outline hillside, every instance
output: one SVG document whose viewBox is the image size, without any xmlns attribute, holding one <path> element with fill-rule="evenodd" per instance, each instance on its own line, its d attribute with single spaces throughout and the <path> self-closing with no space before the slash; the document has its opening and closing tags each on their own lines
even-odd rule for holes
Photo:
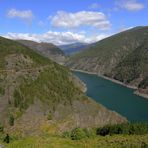
<svg viewBox="0 0 148 148">
<path fill-rule="evenodd" d="M 87 47 L 89 46 L 89 44 L 83 43 L 72 43 L 74 44 L 62 45 L 58 47 L 63 50 L 63 52 L 67 55 L 71 55 L 81 51 Z"/>
<path fill-rule="evenodd" d="M 145 39 L 143 43 L 130 54 L 119 63 L 112 71 L 111 76 L 115 79 L 125 83 L 126 84 L 134 85 L 138 86 L 139 90 L 140 91 L 145 93 L 148 94 L 148 38 L 146 39 Z M 146 90 L 141 90 L 144 89 Z"/>
<path fill-rule="evenodd" d="M 47 57 L 56 62 L 60 64 L 63 64 L 65 59 L 64 52 L 59 48 L 51 43 L 43 43 L 45 42 L 38 43 L 33 41 L 27 40 L 18 40 L 16 41 L 34 50 Z"/>
<path fill-rule="evenodd" d="M 85 50 L 70 57 L 66 63 L 66 65 L 74 69 L 82 70 L 96 73 L 110 77 L 118 80 L 128 85 L 130 85 L 145 89 L 141 91 L 147 94 L 148 94 L 148 86 L 147 82 L 148 70 L 148 43 L 147 45 L 148 37 L 148 27 L 138 27 L 131 29 L 112 36 L 96 43 L 93 47 L 86 49 Z"/>
<path fill-rule="evenodd" d="M 0 104 L 0 125 L 3 125 L 5 132 L 20 135 L 30 135 L 34 133 L 47 132 L 47 131 L 54 132 L 60 132 L 77 127 L 98 127 L 103 125 L 110 124 L 121 123 L 127 120 L 118 114 L 114 112 L 108 110 L 104 107 L 102 105 L 98 104 L 83 94 L 84 86 L 72 75 L 68 69 L 53 62 L 47 58 L 42 56 L 34 51 L 23 45 L 15 41 L 10 40 L 0 37 Z"/>
</svg>

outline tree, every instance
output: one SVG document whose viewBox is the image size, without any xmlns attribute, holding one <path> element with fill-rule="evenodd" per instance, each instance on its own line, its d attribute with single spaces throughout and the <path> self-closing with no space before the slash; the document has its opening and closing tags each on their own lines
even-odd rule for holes
<svg viewBox="0 0 148 148">
<path fill-rule="evenodd" d="M 8 133 L 4 139 L 4 142 L 9 143 L 10 142 L 10 138 Z"/>
</svg>

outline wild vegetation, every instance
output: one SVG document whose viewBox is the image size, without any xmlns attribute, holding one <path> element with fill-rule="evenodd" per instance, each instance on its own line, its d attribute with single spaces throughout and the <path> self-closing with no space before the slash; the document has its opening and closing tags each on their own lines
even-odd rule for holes
<svg viewBox="0 0 148 148">
<path fill-rule="evenodd" d="M 0 133 L 0 143 L 5 146 L 9 148 L 18 148 L 39 147 L 37 148 L 44 147 L 63 148 L 67 147 L 74 148 L 76 147 L 81 148 L 88 148 L 93 147 L 93 148 L 122 147 L 132 147 L 139 148 L 139 147 L 143 148 L 147 148 L 148 146 L 148 123 L 127 123 L 129 124 L 109 125 L 108 125 L 104 127 L 91 129 L 91 128 L 87 129 L 77 128 L 74 129 L 70 132 L 65 132 L 61 135 L 51 135 L 46 133 L 42 134 L 39 136 L 31 136 L 22 138 L 20 137 L 16 137 L 9 135 L 9 145 L 8 143 L 2 140 L 6 139 L 7 135 L 3 133 Z"/>
<path fill-rule="evenodd" d="M 0 81 L 1 81 L 0 86 L 0 121 L 4 128 L 4 130 L 15 135 L 29 135 L 35 133 L 39 133 L 42 131 L 47 131 L 51 132 L 49 128 L 54 127 L 53 133 L 59 133 L 66 130 L 71 129 L 77 126 L 84 127 L 93 127 L 105 125 L 110 123 L 113 124 L 118 123 L 127 122 L 127 120 L 118 114 L 114 112 L 108 110 L 104 107 L 102 105 L 98 104 L 86 96 L 85 95 L 82 90 L 83 84 L 75 78 L 73 76 L 68 69 L 63 66 L 59 65 L 45 57 L 39 54 L 27 47 L 15 41 L 10 40 L 0 37 Z M 105 113 L 105 117 L 100 116 Z M 97 122 L 92 122 L 95 120 Z"/>
</svg>

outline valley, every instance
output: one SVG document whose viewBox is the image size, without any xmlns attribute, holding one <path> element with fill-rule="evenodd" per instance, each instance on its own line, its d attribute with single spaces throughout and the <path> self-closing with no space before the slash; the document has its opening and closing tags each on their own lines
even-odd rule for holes
<svg viewBox="0 0 148 148">
<path fill-rule="evenodd" d="M 0 3 L 0 101 L 0 148 L 148 148 L 148 23 L 148 16 L 147 18 L 148 10 L 147 0 L 127 0 L 98 1 L 94 0 L 88 1 L 73 0 L 75 1 L 63 0 L 39 0 L 35 1 L 31 0 L 2 0 Z"/>
<path fill-rule="evenodd" d="M 78 126 L 83 128 L 90 127 L 97 127 L 109 124 L 123 123 L 128 121 L 123 117 L 117 113 L 109 110 L 100 104 L 97 103 L 83 93 L 86 89 L 84 84 L 70 72 L 70 70 L 63 66 L 59 65 L 54 62 L 31 49 L 15 41 L 10 40 L 0 37 L 0 70 L 1 68 L 0 75 L 0 91 L 0 109 L 1 113 L 0 118 L 0 123 L 4 126 L 4 131 L 16 135 L 25 136 L 29 135 L 40 134 L 46 130 L 54 127 L 53 133 L 61 133 L 66 130 L 70 130 Z"/>
<path fill-rule="evenodd" d="M 142 96 L 147 96 L 148 92 L 148 80 L 147 82 L 148 70 L 148 26 L 143 26 L 145 27 L 136 27 L 132 29 L 127 30 L 112 36 L 102 40 L 98 42 L 91 47 L 89 47 L 80 52 L 73 55 L 66 61 L 65 65 L 71 68 L 72 69 L 85 71 L 93 73 L 113 79 L 119 81 L 127 86 L 134 87 L 132 88 L 137 88 L 137 94 L 145 94 Z"/>
</svg>

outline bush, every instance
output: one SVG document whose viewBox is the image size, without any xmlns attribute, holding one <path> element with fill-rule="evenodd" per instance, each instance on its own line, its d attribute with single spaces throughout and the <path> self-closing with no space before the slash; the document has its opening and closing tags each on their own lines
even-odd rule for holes
<svg viewBox="0 0 148 148">
<path fill-rule="evenodd" d="M 10 142 L 10 138 L 8 133 L 4 139 L 4 142 L 9 143 Z"/>
<path fill-rule="evenodd" d="M 48 120 L 52 120 L 52 114 L 50 113 L 48 113 L 47 118 Z"/>
<path fill-rule="evenodd" d="M 105 126 L 97 129 L 96 133 L 98 134 L 96 135 L 106 136 L 106 135 L 121 134 L 132 135 L 136 134 L 137 135 L 141 135 L 148 134 L 148 123 L 126 123 L 128 124 L 123 124 L 111 125 Z"/>
<path fill-rule="evenodd" d="M 12 114 L 10 114 L 9 117 L 9 125 L 12 126 L 14 125 L 14 118 Z"/>
<path fill-rule="evenodd" d="M 97 129 L 97 135 L 105 136 L 109 134 L 110 133 L 109 128 L 108 126 L 105 127 Z"/>
<path fill-rule="evenodd" d="M 4 88 L 0 87 L 0 96 L 2 96 L 6 93 L 5 92 Z"/>
<path fill-rule="evenodd" d="M 71 132 L 66 131 L 66 133 L 65 131 L 62 135 L 63 138 L 71 138 Z"/>
<path fill-rule="evenodd" d="M 71 139 L 74 140 L 80 140 L 87 137 L 85 131 L 84 130 L 80 128 L 78 128 L 74 129 L 71 133 Z"/>
<path fill-rule="evenodd" d="M 97 136 L 96 135 L 96 129 L 84 129 L 84 131 L 86 135 L 88 138 L 93 137 Z"/>
<path fill-rule="evenodd" d="M 14 92 L 14 105 L 16 108 L 20 106 L 18 105 L 20 105 L 22 100 L 21 97 L 20 93 L 16 90 Z"/>
</svg>

